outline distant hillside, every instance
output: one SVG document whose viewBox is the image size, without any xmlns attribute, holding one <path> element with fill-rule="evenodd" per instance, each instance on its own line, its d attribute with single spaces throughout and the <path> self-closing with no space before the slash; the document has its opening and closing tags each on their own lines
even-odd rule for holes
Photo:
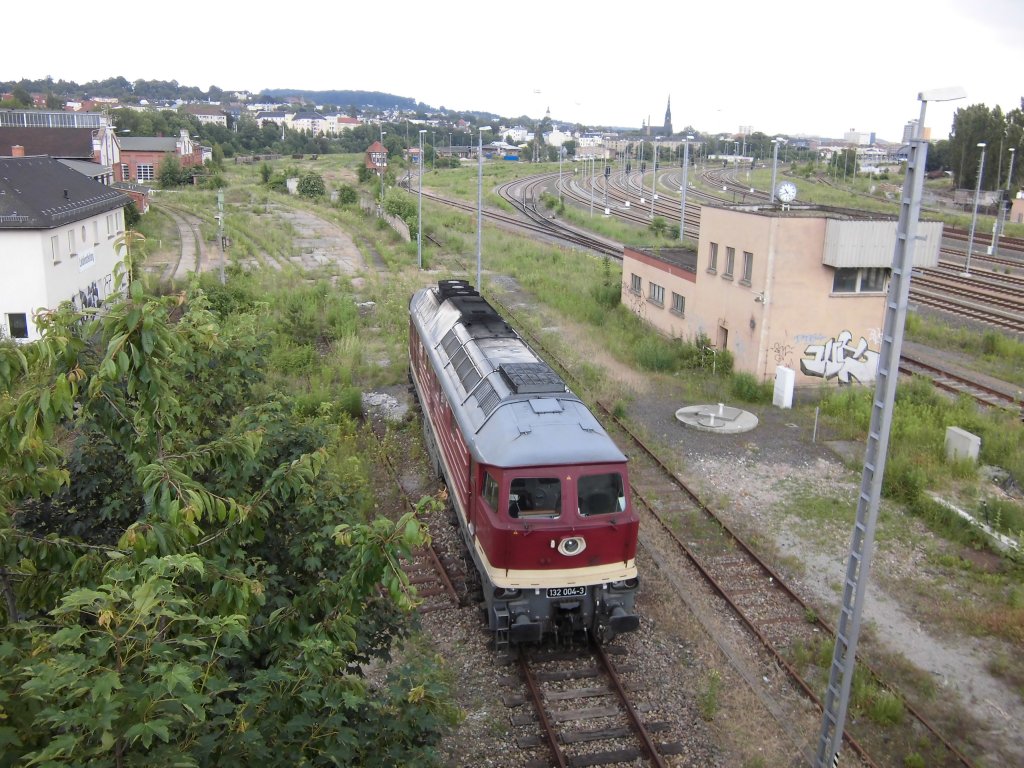
<svg viewBox="0 0 1024 768">
<path fill-rule="evenodd" d="M 260 96 L 270 97 L 266 100 L 280 101 L 290 97 L 299 97 L 309 103 L 334 105 L 340 107 L 354 105 L 358 107 L 370 107 L 378 109 L 397 109 L 405 111 L 415 111 L 419 109 L 430 109 L 426 105 L 419 103 L 414 99 L 381 92 L 375 92 L 356 90 L 332 90 L 322 91 L 291 89 L 263 89 Z"/>
</svg>

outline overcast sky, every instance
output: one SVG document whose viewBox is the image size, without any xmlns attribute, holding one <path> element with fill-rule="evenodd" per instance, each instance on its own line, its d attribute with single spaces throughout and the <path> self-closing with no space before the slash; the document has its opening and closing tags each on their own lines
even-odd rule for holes
<svg viewBox="0 0 1024 768">
<path fill-rule="evenodd" d="M 505 116 L 529 115 L 592 125 L 638 127 L 646 121 L 662 126 L 669 96 L 675 131 L 691 126 L 703 132 L 739 132 L 744 125 L 765 133 L 810 134 L 838 137 L 850 129 L 876 133 L 880 139 L 900 140 L 905 122 L 919 116 L 918 92 L 945 86 L 963 86 L 966 100 L 928 106 L 927 120 L 934 139 L 948 136 L 955 108 L 978 104 L 1014 110 L 1024 95 L 1024 0 L 824 0 L 612 3 L 608 2 L 449 3 L 396 0 L 379 3 L 132 4 L 92 8 L 69 0 L 50 0 L 44 12 L 27 2 L 6 9 L 0 81 L 49 77 L 82 83 L 109 78 L 176 80 L 181 85 L 257 92 L 265 88 L 383 91 L 454 111 L 482 110 Z"/>
</svg>

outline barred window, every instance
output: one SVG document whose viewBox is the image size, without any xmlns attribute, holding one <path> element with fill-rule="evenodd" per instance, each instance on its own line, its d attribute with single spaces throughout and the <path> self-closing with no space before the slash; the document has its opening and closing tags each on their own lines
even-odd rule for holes
<svg viewBox="0 0 1024 768">
<path fill-rule="evenodd" d="M 709 242 L 709 258 L 707 270 L 710 272 L 717 272 L 718 243 L 714 242 Z"/>
<path fill-rule="evenodd" d="M 747 285 L 750 285 L 752 279 L 753 253 L 744 251 L 743 256 L 744 259 L 743 264 L 743 272 L 741 282 Z"/>
<path fill-rule="evenodd" d="M 636 294 L 640 294 L 642 285 L 640 276 L 636 274 L 631 274 L 631 286 L 630 290 Z"/>
</svg>

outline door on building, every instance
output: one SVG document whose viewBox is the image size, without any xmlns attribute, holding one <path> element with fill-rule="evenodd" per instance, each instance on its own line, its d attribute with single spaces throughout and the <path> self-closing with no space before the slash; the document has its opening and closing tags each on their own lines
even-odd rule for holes
<svg viewBox="0 0 1024 768">
<path fill-rule="evenodd" d="M 726 350 L 728 347 L 728 328 L 719 325 L 718 332 L 718 336 L 716 345 L 719 350 Z"/>
</svg>

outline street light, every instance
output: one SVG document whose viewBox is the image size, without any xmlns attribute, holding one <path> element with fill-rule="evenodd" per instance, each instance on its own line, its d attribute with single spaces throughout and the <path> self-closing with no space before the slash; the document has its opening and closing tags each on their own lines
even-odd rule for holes
<svg viewBox="0 0 1024 768">
<path fill-rule="evenodd" d="M 684 224 L 688 183 L 688 170 L 689 162 L 688 157 L 689 151 L 689 143 L 694 137 L 688 134 L 685 138 L 684 146 L 683 167 L 683 175 L 681 191 L 680 241 L 684 241 Z"/>
<path fill-rule="evenodd" d="M 857 645 L 869 576 L 898 377 L 898 367 L 909 298 L 911 269 L 916 241 L 928 144 L 923 138 L 926 108 L 929 101 L 947 101 L 965 98 L 963 88 L 955 87 L 920 92 L 917 97 L 922 103 L 916 132 L 910 143 L 910 152 L 901 200 L 895 247 L 878 359 L 875 389 L 856 516 L 848 557 L 845 585 L 822 715 L 822 725 L 814 768 L 830 768 L 837 765 L 855 668 Z"/>
<path fill-rule="evenodd" d="M 559 171 L 558 188 L 558 192 L 559 206 L 562 202 L 562 164 L 564 152 L 564 145 L 559 146 Z"/>
<path fill-rule="evenodd" d="M 653 158 L 652 194 L 650 218 L 653 220 L 654 216 L 654 206 L 657 195 L 656 188 L 657 172 L 658 150 L 657 141 L 661 138 L 657 135 L 652 143 L 654 157 Z"/>
<path fill-rule="evenodd" d="M 419 155 L 418 159 L 419 165 L 419 182 L 418 205 L 418 227 L 417 244 L 418 268 L 422 270 L 422 203 L 423 160 L 423 144 L 425 129 L 419 129 Z"/>
<path fill-rule="evenodd" d="M 993 256 L 997 255 L 998 251 L 998 244 L 1003 224 L 1004 217 L 1003 210 L 1002 195 L 1000 192 L 997 202 L 997 214 L 994 229 L 992 251 Z M 1011 200 L 1011 178 L 1012 178 L 1015 148 L 1013 147 L 1009 148 L 1010 156 L 1008 174 L 1006 185 L 1006 190 L 1007 198 Z"/>
<path fill-rule="evenodd" d="M 972 255 L 977 217 L 977 213 L 984 166 L 986 142 L 979 142 L 977 145 L 981 150 L 976 188 L 973 207 L 972 220 L 969 235 L 966 258 L 964 276 L 970 276 L 970 264 Z"/>
<path fill-rule="evenodd" d="M 381 165 L 380 176 L 381 181 L 380 188 L 380 195 L 381 203 L 383 203 L 384 197 L 384 171 L 385 165 Z M 380 132 L 380 141 L 383 151 L 384 149 L 384 137 L 387 133 L 382 129 Z M 382 161 L 386 156 L 386 149 L 381 155 Z"/>
<path fill-rule="evenodd" d="M 590 176 L 589 180 L 590 192 L 590 216 L 592 217 L 593 213 L 595 174 L 595 164 L 596 156 L 592 154 L 589 158 L 590 168 Z"/>
<path fill-rule="evenodd" d="M 778 136 L 770 141 L 773 145 L 773 160 L 771 177 L 770 200 L 770 205 L 774 205 L 775 199 L 775 193 L 778 155 L 779 145 L 781 140 Z"/>
<path fill-rule="evenodd" d="M 477 257 L 476 290 L 480 294 L 481 286 L 482 235 L 482 139 L 482 134 L 484 130 L 491 130 L 491 126 L 479 126 L 478 153 L 478 210 L 477 233 Z"/>
</svg>

